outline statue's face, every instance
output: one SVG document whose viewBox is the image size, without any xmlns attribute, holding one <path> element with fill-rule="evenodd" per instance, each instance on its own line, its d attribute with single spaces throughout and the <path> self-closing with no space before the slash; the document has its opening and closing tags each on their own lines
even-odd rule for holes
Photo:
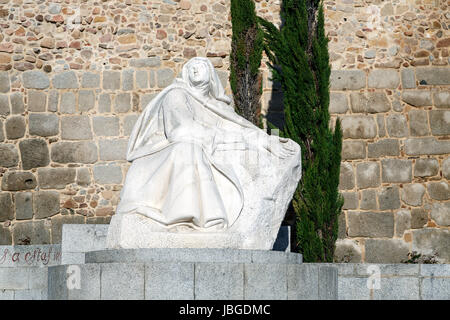
<svg viewBox="0 0 450 320">
<path fill-rule="evenodd" d="M 196 61 L 191 64 L 188 69 L 189 79 L 192 84 L 197 85 L 205 84 L 205 83 L 209 82 L 209 72 L 208 67 L 205 63 L 200 61 Z"/>
</svg>

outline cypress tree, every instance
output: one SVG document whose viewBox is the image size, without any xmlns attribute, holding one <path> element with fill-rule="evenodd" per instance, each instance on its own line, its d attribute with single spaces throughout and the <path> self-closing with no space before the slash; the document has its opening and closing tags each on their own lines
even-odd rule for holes
<svg viewBox="0 0 450 320">
<path fill-rule="evenodd" d="M 264 41 L 264 34 L 259 27 L 253 0 L 231 0 L 232 34 L 232 41 L 230 57 L 230 83 L 234 98 L 236 112 L 256 125 L 260 125 L 260 113 L 261 109 L 260 100 L 262 92 L 262 78 L 259 70 L 261 63 Z"/>
<path fill-rule="evenodd" d="M 301 252 L 306 262 L 332 262 L 338 230 L 338 217 L 341 212 L 343 200 L 338 191 L 342 141 L 342 135 L 339 118 L 336 122 L 335 131 L 331 130 L 329 126 L 330 117 L 328 109 L 329 105 L 329 80 L 331 71 L 329 63 L 328 40 L 324 31 L 324 15 L 321 0 L 284 0 L 282 3 L 281 16 L 283 23 L 281 30 L 269 22 L 259 19 L 265 31 L 265 50 L 270 60 L 275 80 L 280 81 L 284 97 L 285 124 L 281 134 L 299 143 L 302 149 L 302 178 L 292 200 L 296 218 L 296 251 Z"/>
</svg>

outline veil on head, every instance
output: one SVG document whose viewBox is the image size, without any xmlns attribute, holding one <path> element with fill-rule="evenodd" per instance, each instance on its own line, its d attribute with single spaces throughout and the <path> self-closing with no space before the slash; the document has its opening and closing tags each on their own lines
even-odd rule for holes
<svg viewBox="0 0 450 320">
<path fill-rule="evenodd" d="M 194 57 L 185 64 L 182 69 L 182 80 L 189 84 L 189 77 L 188 73 L 189 67 L 192 63 L 201 62 L 205 63 L 209 69 L 210 81 L 210 92 L 212 97 L 227 104 L 231 104 L 232 101 L 231 98 L 226 95 L 224 89 L 215 69 L 211 62 L 208 58 L 200 57 Z"/>
<path fill-rule="evenodd" d="M 168 142 L 164 135 L 164 125 L 161 119 L 158 115 L 167 93 L 174 88 L 187 89 L 190 87 L 189 73 L 189 67 L 192 63 L 204 62 L 207 66 L 209 71 L 210 81 L 210 95 L 215 99 L 223 103 L 225 108 L 218 108 L 212 104 L 208 103 L 204 105 L 209 108 L 224 118 L 248 128 L 252 128 L 255 126 L 243 118 L 239 117 L 234 111 L 231 105 L 232 99 L 226 95 L 221 82 L 212 64 L 209 59 L 201 57 L 196 57 L 189 60 L 182 68 L 181 79 L 177 79 L 157 95 L 146 107 L 136 122 L 129 139 L 127 154 L 127 160 L 132 161 L 137 158 L 151 153 L 167 145 Z"/>
</svg>

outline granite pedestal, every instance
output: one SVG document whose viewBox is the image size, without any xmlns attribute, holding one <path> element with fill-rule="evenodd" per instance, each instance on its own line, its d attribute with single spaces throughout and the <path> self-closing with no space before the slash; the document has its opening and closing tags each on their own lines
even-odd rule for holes
<svg viewBox="0 0 450 320">
<path fill-rule="evenodd" d="M 68 300 L 87 299 L 112 299 L 163 300 L 171 299 L 190 300 L 252 300 L 321 299 L 337 299 L 337 271 L 335 267 L 315 265 L 304 265 L 300 254 L 286 252 L 226 249 L 130 249 L 94 251 L 86 253 L 85 264 L 75 265 L 63 265 L 49 268 L 48 281 L 49 285 L 48 298 Z"/>
</svg>

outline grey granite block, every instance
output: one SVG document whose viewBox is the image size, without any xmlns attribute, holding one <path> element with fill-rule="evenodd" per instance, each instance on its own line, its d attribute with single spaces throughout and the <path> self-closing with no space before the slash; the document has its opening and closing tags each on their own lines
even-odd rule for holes
<svg viewBox="0 0 450 320">
<path fill-rule="evenodd" d="M 26 267 L 13 267 L 9 268 L 0 268 L 0 289 L 11 289 L 9 290 L 29 289 L 29 269 Z"/>
<path fill-rule="evenodd" d="M 271 252 L 259 250 L 255 250 L 251 252 L 251 262 L 254 263 L 278 264 L 293 263 L 302 263 L 302 255 L 279 251 L 268 251 Z"/>
<path fill-rule="evenodd" d="M 381 276 L 394 276 L 399 275 L 403 276 L 412 275 L 419 275 L 419 264 L 356 264 L 356 274 L 359 275 L 368 276 L 372 274 L 368 266 L 376 266 L 380 268 L 380 272 Z"/>
<path fill-rule="evenodd" d="M 359 264 L 353 263 L 324 263 L 320 265 L 327 266 L 331 266 L 337 268 L 339 277 L 340 276 L 343 275 L 352 275 L 356 274 L 355 268 L 358 266 L 359 266 Z"/>
<path fill-rule="evenodd" d="M 449 277 L 450 279 L 450 264 L 420 264 L 420 275 L 427 277 Z"/>
<path fill-rule="evenodd" d="M 53 267 L 49 267 L 48 272 L 48 300 L 68 300 L 68 289 L 66 284 L 67 276 L 66 271 L 67 273 L 67 266 L 55 266 Z"/>
<path fill-rule="evenodd" d="M 253 264 L 244 264 L 244 299 L 249 300 L 287 300 L 287 264 L 281 264 L 251 263 Z"/>
<path fill-rule="evenodd" d="M 341 276 L 338 280 L 338 300 L 370 300 L 371 297 L 370 290 L 367 285 L 367 277 L 347 277 Z"/>
<path fill-rule="evenodd" d="M 47 287 L 43 288 L 45 289 L 38 289 L 22 290 L 18 290 L 14 292 L 14 300 L 47 300 Z"/>
<path fill-rule="evenodd" d="M 67 274 L 72 277 L 75 276 L 76 271 L 76 267 L 80 267 L 80 289 L 68 289 L 68 300 L 99 300 L 101 296 L 100 290 L 101 286 L 100 279 L 101 281 L 101 269 L 99 265 L 91 264 L 93 265 L 73 265 L 67 266 L 66 273 Z M 70 269 L 73 268 L 73 270 Z"/>
<path fill-rule="evenodd" d="M 287 265 L 287 299 L 292 300 L 314 300 L 318 299 L 318 267 L 313 264 L 304 264 L 300 265 Z"/>
<path fill-rule="evenodd" d="M 195 278 L 194 299 L 199 300 L 244 300 L 244 265 L 240 263 L 195 263 Z"/>
<path fill-rule="evenodd" d="M 94 251 L 86 253 L 86 263 L 141 262 L 165 261 L 170 262 L 206 262 L 229 263 L 266 263 L 273 264 L 302 263 L 302 255 L 294 253 L 286 252 L 255 250 L 216 249 L 203 249 L 159 248 L 153 248 L 151 249 L 134 249 L 104 250 Z"/>
<path fill-rule="evenodd" d="M 156 262 L 145 264 L 145 300 L 194 300 L 194 263 L 178 263 Z"/>
<path fill-rule="evenodd" d="M 28 289 L 33 289 L 38 290 L 43 289 L 47 289 L 48 283 L 48 269 L 44 267 L 43 268 L 39 267 L 31 267 L 27 269 L 29 273 L 28 276 Z"/>
<path fill-rule="evenodd" d="M 101 264 L 101 300 L 144 300 L 144 281 L 145 271 L 144 264 L 140 264 L 128 263 L 124 264 L 120 263 L 113 263 L 109 264 Z"/>
<path fill-rule="evenodd" d="M 89 265 L 69 265 L 50 267 L 48 270 L 48 300 L 100 300 L 100 265 L 96 264 L 91 264 Z"/>
<path fill-rule="evenodd" d="M 85 262 L 85 253 L 79 252 L 65 252 L 62 254 L 61 263 L 61 264 L 65 265 L 74 264 L 84 264 Z"/>
<path fill-rule="evenodd" d="M 450 300 L 450 278 L 423 278 L 421 284 L 421 296 L 422 300 Z"/>
<path fill-rule="evenodd" d="M 336 300 L 338 297 L 338 271 L 336 268 L 329 266 L 319 266 L 318 277 L 318 300 Z"/>
<path fill-rule="evenodd" d="M 10 290 L 0 289 L 0 300 L 14 300 L 14 295 L 15 291 L 14 290 Z"/>
<path fill-rule="evenodd" d="M 380 280 L 380 289 L 373 289 L 373 300 L 419 300 L 419 277 L 401 277 L 383 278 L 383 276 Z"/>
</svg>

